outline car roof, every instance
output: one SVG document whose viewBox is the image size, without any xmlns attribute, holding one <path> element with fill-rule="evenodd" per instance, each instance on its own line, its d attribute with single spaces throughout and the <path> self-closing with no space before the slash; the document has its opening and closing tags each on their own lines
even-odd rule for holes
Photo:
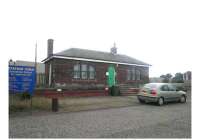
<svg viewBox="0 0 200 140">
<path fill-rule="evenodd" d="M 161 85 L 170 84 L 168 83 L 148 83 L 150 86 L 150 84 L 155 85 Z M 147 85 L 147 84 L 146 83 L 146 85 Z"/>
<path fill-rule="evenodd" d="M 170 83 L 148 83 L 144 85 L 156 85 L 154 86 L 159 87 L 163 85 L 174 85 Z"/>
</svg>

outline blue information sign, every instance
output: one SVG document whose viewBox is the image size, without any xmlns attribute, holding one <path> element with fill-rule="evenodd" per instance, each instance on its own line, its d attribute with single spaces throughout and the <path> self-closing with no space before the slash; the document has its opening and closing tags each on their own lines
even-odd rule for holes
<svg viewBox="0 0 200 140">
<path fill-rule="evenodd" d="M 14 94 L 18 93 L 22 93 L 27 92 L 32 95 L 35 87 L 35 82 L 36 74 L 35 67 L 27 66 L 19 66 L 9 65 L 9 92 Z"/>
</svg>

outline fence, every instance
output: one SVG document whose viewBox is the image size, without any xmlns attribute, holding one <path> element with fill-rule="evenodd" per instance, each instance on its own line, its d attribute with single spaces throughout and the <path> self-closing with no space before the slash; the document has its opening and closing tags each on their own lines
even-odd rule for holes
<svg viewBox="0 0 200 140">
<path fill-rule="evenodd" d="M 37 86 L 38 87 L 44 87 L 46 83 L 46 77 L 44 73 L 38 73 L 37 76 L 37 84 L 36 82 Z"/>
</svg>

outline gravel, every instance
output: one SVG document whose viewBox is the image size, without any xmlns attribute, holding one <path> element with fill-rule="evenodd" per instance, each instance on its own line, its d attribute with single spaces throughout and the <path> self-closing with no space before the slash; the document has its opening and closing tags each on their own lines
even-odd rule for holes
<svg viewBox="0 0 200 140">
<path fill-rule="evenodd" d="M 135 104 L 134 106 L 118 108 L 103 109 L 101 110 L 85 111 L 69 113 L 62 113 L 39 115 L 26 116 L 10 117 L 9 122 L 9 137 L 12 138 L 191 138 L 191 102 L 189 98 L 187 103 L 183 104 L 179 103 L 171 103 L 160 107 L 153 104 L 141 104 L 134 100 Z"/>
</svg>

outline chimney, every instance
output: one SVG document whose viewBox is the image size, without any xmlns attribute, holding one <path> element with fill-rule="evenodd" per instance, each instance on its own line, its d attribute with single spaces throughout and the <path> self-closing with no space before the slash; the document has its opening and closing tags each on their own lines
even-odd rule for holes
<svg viewBox="0 0 200 140">
<path fill-rule="evenodd" d="M 111 49 L 111 54 L 112 54 L 116 55 L 117 53 L 116 43 L 114 43 L 114 45 Z"/>
<path fill-rule="evenodd" d="M 48 39 L 47 44 L 47 57 L 51 57 L 49 56 L 53 55 L 53 39 Z"/>
</svg>

